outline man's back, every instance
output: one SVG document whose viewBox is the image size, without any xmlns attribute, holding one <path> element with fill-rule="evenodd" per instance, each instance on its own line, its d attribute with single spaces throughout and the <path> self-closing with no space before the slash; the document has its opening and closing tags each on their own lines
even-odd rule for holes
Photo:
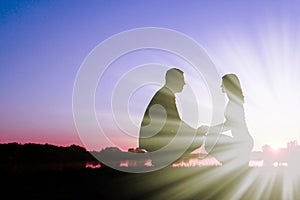
<svg viewBox="0 0 300 200">
<path fill-rule="evenodd" d="M 158 150 L 168 144 L 176 135 L 180 125 L 181 121 L 177 108 L 176 103 L 175 96 L 173 92 L 167 87 L 163 87 L 154 95 L 148 106 L 146 110 L 142 121 L 141 126 L 139 141 L 139 148 L 143 148 L 150 152 Z"/>
</svg>

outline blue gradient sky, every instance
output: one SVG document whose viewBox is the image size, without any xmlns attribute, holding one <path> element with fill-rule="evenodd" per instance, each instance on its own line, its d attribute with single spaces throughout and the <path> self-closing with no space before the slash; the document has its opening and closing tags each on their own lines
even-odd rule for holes
<svg viewBox="0 0 300 200">
<path fill-rule="evenodd" d="M 300 116 L 300 85 L 300 6 L 298 1 L 223 1 L 218 1 L 143 1 L 90 1 L 86 4 L 81 1 L 0 1 L 0 142 L 29 142 L 52 143 L 60 145 L 81 144 L 72 117 L 72 90 L 77 71 L 84 59 L 92 49 L 102 41 L 115 34 L 128 29 L 151 26 L 174 29 L 190 36 L 203 46 L 216 65 L 220 75 L 230 72 L 238 73 L 247 99 L 245 104 L 248 126 L 255 140 L 255 149 L 259 149 L 265 143 L 277 146 L 283 146 L 290 140 L 300 140 Z M 120 140 L 124 148 L 136 145 L 136 139 Z"/>
</svg>

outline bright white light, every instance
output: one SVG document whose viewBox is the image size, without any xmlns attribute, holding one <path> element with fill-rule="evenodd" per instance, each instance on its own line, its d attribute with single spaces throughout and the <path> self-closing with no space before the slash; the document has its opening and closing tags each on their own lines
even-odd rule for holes
<svg viewBox="0 0 300 200">
<path fill-rule="evenodd" d="M 218 67 L 221 75 L 228 73 L 235 73 L 239 76 L 245 96 L 245 103 L 246 119 L 249 130 L 255 141 L 255 150 L 259 150 L 265 144 L 274 144 L 274 148 L 285 147 L 287 142 L 300 139 L 300 127 L 299 123 L 300 119 L 300 67 L 300 54 L 294 53 L 300 51 L 300 43 L 299 32 L 290 26 L 288 21 L 282 21 L 285 25 L 272 21 L 260 22 L 260 24 L 255 31 L 250 34 L 237 29 L 226 37 L 216 38 L 218 46 L 215 50 L 209 50 L 210 54 Z"/>
</svg>

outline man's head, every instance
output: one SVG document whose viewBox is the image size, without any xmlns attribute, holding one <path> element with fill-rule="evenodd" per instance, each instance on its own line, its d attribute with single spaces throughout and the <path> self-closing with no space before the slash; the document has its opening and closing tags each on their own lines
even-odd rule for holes
<svg viewBox="0 0 300 200">
<path fill-rule="evenodd" d="M 175 93 L 180 92 L 182 91 L 185 84 L 183 71 L 180 70 L 176 68 L 170 68 L 166 73 L 165 80 L 166 78 L 166 83 L 165 85 Z"/>
</svg>

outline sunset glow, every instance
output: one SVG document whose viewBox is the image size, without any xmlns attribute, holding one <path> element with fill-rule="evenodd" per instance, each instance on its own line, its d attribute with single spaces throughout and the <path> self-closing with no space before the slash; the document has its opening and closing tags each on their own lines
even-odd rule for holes
<svg viewBox="0 0 300 200">
<path fill-rule="evenodd" d="M 233 71 L 240 77 L 245 97 L 246 118 L 249 129 L 255 140 L 254 150 L 260 150 L 265 143 L 277 149 L 292 140 L 300 140 L 299 112 L 300 113 L 299 75 L 300 56 L 296 53 L 300 50 L 298 4 L 294 2 L 290 4 L 263 2 L 233 2 L 226 4 L 221 3 L 195 2 L 174 4 L 171 8 L 167 2 L 161 4 L 136 2 L 126 3 L 132 9 L 124 9 L 125 2 L 106 3 L 100 2 L 93 6 L 83 5 L 74 2 L 69 12 L 64 12 L 70 5 L 66 2 L 55 3 L 45 2 L 31 3 L 24 1 L 17 3 L 1 3 L 1 74 L 1 107 L 0 122 L 1 142 L 17 142 L 24 143 L 30 141 L 41 143 L 49 142 L 62 145 L 68 145 L 72 143 L 81 144 L 72 117 L 72 89 L 77 72 L 89 52 L 101 42 L 115 34 L 136 27 L 154 26 L 172 29 L 184 33 L 198 42 L 205 50 L 215 64 L 220 76 Z M 146 63 L 157 63 L 166 67 L 179 67 L 186 72 L 188 86 L 178 98 L 182 98 L 190 90 L 198 87 L 197 99 L 200 116 L 199 123 L 195 123 L 194 118 L 187 116 L 182 116 L 185 121 L 195 127 L 210 122 L 211 108 L 209 92 L 205 86 L 205 81 L 199 77 L 195 77 L 190 65 L 180 58 L 170 53 L 146 50 L 139 52 L 132 52 L 116 61 L 99 83 L 105 85 L 106 89 L 96 91 L 95 104 L 97 115 L 106 125 L 107 135 L 119 146 L 126 149 L 137 145 L 136 137 L 127 137 L 105 116 L 109 109 L 109 102 L 105 102 L 118 78 L 131 69 Z M 138 126 L 147 103 L 159 85 L 154 85 L 150 88 L 144 87 L 136 91 L 129 103 L 129 112 L 134 123 Z M 106 145 L 96 141 L 93 149 L 99 150 Z M 188 108 L 189 102 L 182 101 L 182 108 Z M 136 136 L 138 130 L 134 128 L 132 135 Z M 83 9 L 86 15 L 80 15 Z M 153 16 L 154 11 L 159 14 Z"/>
<path fill-rule="evenodd" d="M 146 1 L 132 0 L 63 1 L 1 0 L 0 5 L 0 174 L 4 184 L 2 195 L 11 199 L 58 199 L 62 197 L 98 199 L 166 199 L 276 199 L 291 200 L 300 199 L 300 0 L 253 0 L 249 1 L 233 0 Z M 219 132 L 210 131 L 215 127 L 220 128 Z M 232 81 L 223 79 L 229 75 Z"/>
</svg>

